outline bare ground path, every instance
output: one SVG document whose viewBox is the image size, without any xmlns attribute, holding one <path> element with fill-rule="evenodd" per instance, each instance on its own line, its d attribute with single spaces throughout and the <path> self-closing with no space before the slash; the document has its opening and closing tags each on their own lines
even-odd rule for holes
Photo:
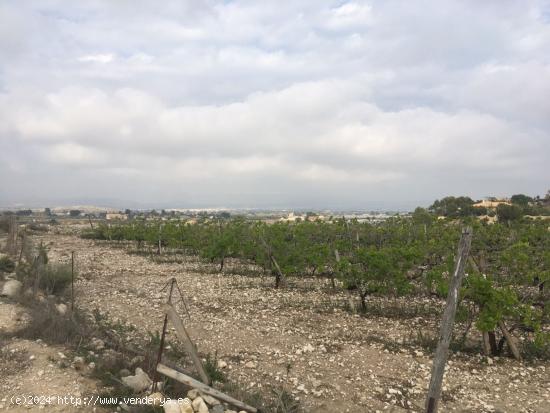
<svg viewBox="0 0 550 413">
<path fill-rule="evenodd" d="M 398 320 L 380 317 L 360 317 L 342 310 L 338 304 L 346 301 L 345 293 L 332 294 L 320 289 L 289 289 L 275 290 L 266 286 L 272 281 L 232 275 L 226 276 L 201 273 L 193 263 L 155 263 L 145 257 L 127 254 L 126 250 L 68 235 L 47 234 L 42 238 L 49 246 L 52 261 L 69 261 L 71 249 L 76 252 L 79 279 L 76 284 L 77 305 L 89 310 L 98 309 L 112 320 L 132 324 L 137 328 L 134 334 L 142 336 L 161 329 L 163 316 L 161 309 L 167 295 L 159 290 L 174 276 L 190 302 L 191 319 L 185 322 L 201 353 L 217 353 L 218 358 L 227 363 L 226 371 L 229 377 L 252 391 L 284 385 L 299 397 L 306 412 L 360 412 L 417 410 L 422 405 L 430 374 L 430 357 L 418 350 L 398 349 L 400 343 L 426 323 L 421 319 Z M 486 411 L 515 412 L 550 412 L 550 363 L 530 365 L 503 358 L 488 361 L 483 357 L 453 355 L 445 380 L 441 411 L 481 412 Z M 397 344 L 388 349 L 382 342 Z"/>
</svg>

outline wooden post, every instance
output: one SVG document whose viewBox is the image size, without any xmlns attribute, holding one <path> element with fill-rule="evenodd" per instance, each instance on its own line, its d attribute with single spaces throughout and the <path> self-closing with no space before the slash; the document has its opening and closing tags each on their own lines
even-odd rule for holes
<svg viewBox="0 0 550 413">
<path fill-rule="evenodd" d="M 504 323 L 501 319 L 498 323 L 498 324 L 504 336 L 513 355 L 516 360 L 521 360 L 521 355 L 518 349 L 514 339 L 513 337 L 506 327 Z"/>
<path fill-rule="evenodd" d="M 331 285 L 334 290 L 336 288 L 335 277 L 335 273 L 338 272 L 338 268 L 340 261 L 340 255 L 338 249 L 334 249 L 334 252 L 336 264 L 335 267 L 331 273 Z"/>
<path fill-rule="evenodd" d="M 166 314 L 168 318 L 174 327 L 177 335 L 183 343 L 186 350 L 190 356 L 201 379 L 205 384 L 210 384 L 210 379 L 205 371 L 201 361 L 193 343 L 190 338 L 181 320 L 177 314 L 174 308 L 171 304 L 166 304 L 164 308 Z"/>
<path fill-rule="evenodd" d="M 21 247 L 19 256 L 18 261 L 18 265 L 21 263 L 24 251 L 26 244 L 26 232 L 25 230 L 22 234 L 21 241 Z"/>
<path fill-rule="evenodd" d="M 231 397 L 223 393 L 180 372 L 161 364 L 157 365 L 157 371 L 162 374 L 193 388 L 197 389 L 201 392 L 209 395 L 217 399 L 232 405 L 239 409 L 254 413 L 258 412 L 257 409 Z"/>
<path fill-rule="evenodd" d="M 472 231 L 471 227 L 466 227 L 462 232 L 458 248 L 458 252 L 455 263 L 455 268 L 453 274 L 444 312 L 441 323 L 438 344 L 433 362 L 431 378 L 426 403 L 426 413 L 437 413 L 445 367 L 448 355 L 448 351 L 452 335 L 454 321 L 458 304 L 458 296 L 460 287 L 464 276 L 464 272 L 470 248 L 472 236 Z"/>
<path fill-rule="evenodd" d="M 34 284 L 33 293 L 35 297 L 38 292 L 40 287 L 40 283 L 44 270 L 45 263 L 42 254 L 39 254 L 35 259 L 34 264 L 35 276 L 35 280 Z"/>
<path fill-rule="evenodd" d="M 158 249 L 157 254 L 160 255 L 161 255 L 162 251 L 161 241 L 162 235 L 162 224 L 159 224 L 158 231 Z"/>
<path fill-rule="evenodd" d="M 74 251 L 71 251 L 71 311 L 74 311 Z"/>
<path fill-rule="evenodd" d="M 157 358 L 157 366 L 161 362 L 162 358 L 162 354 L 164 349 L 164 346 L 168 317 L 166 313 L 164 317 L 163 327 L 160 340 L 160 344 L 158 353 Z M 170 305 L 172 297 L 174 285 L 176 282 L 176 278 L 173 277 L 170 282 L 170 287 L 168 299 L 168 302 Z M 158 378 L 158 373 L 156 369 L 153 373 L 153 392 L 156 391 L 157 384 Z"/>
<path fill-rule="evenodd" d="M 13 214 L 9 219 L 8 234 L 6 248 L 8 255 L 15 256 L 17 252 L 17 227 L 16 218 Z"/>
</svg>

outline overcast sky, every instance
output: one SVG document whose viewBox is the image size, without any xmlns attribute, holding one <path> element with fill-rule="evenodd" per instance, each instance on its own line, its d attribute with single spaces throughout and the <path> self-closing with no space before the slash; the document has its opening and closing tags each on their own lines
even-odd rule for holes
<svg viewBox="0 0 550 413">
<path fill-rule="evenodd" d="M 550 1 L 497 0 L 425 1 L 153 1 L 16 1 L 0 0 L 0 207 L 15 203 L 112 202 L 160 207 L 200 207 L 409 208 L 448 195 L 469 195 L 476 199 L 487 195 L 545 194 L 550 185 Z"/>
</svg>

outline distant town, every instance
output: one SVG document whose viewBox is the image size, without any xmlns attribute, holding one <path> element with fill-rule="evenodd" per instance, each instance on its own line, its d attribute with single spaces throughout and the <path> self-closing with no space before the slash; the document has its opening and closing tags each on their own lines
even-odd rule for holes
<svg viewBox="0 0 550 413">
<path fill-rule="evenodd" d="M 111 208 L 104 208 L 93 206 L 76 206 L 72 207 L 39 208 L 5 209 L 0 213 L 4 215 L 15 215 L 21 217 L 48 219 L 85 219 L 115 221 L 125 221 L 135 219 L 169 220 L 174 219 L 184 220 L 191 223 L 200 219 L 209 219 L 239 217 L 270 222 L 283 221 L 291 222 L 308 221 L 325 221 L 337 216 L 362 221 L 374 221 L 383 220 L 396 215 L 408 215 L 410 212 L 390 211 L 372 211 L 368 212 L 362 211 L 300 211 L 278 210 L 254 210 L 232 209 L 159 209 L 139 210 L 131 209 L 119 210 Z"/>
<path fill-rule="evenodd" d="M 280 221 L 285 222 L 316 221 L 331 221 L 335 218 L 344 218 L 361 222 L 379 222 L 395 216 L 407 216 L 412 215 L 414 211 L 372 211 L 350 210 L 343 211 L 335 210 L 298 210 L 241 209 L 208 208 L 202 209 L 120 209 L 87 205 L 77 206 L 34 208 L 0 208 L 0 215 L 14 215 L 32 220 L 51 220 L 74 219 L 120 221 L 126 221 L 135 219 L 154 220 L 171 220 L 176 219 L 191 223 L 206 219 L 226 219 L 238 217 L 272 223 Z M 526 216 L 542 216 L 546 217 L 550 215 L 550 190 L 545 197 L 532 197 L 520 194 L 509 197 L 489 197 L 475 201 L 468 197 L 459 197 L 449 196 L 436 201 L 426 209 L 420 207 L 415 209 L 429 212 L 439 217 L 453 217 L 473 215 L 492 223 L 498 219 L 498 212 Z"/>
</svg>

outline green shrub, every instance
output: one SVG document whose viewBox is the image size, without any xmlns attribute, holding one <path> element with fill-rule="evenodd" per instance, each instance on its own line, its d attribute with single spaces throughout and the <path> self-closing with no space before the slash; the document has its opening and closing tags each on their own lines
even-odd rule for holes
<svg viewBox="0 0 550 413">
<path fill-rule="evenodd" d="M 217 361 L 217 353 L 212 357 L 209 352 L 206 357 L 206 362 L 204 365 L 207 374 L 214 384 L 216 382 L 222 383 L 227 380 L 223 372 L 218 368 Z"/>
<path fill-rule="evenodd" d="M 499 221 L 510 221 L 519 220 L 523 216 L 523 212 L 522 208 L 516 205 L 499 204 L 497 207 L 497 214 Z"/>
<path fill-rule="evenodd" d="M 65 288 L 65 287 L 71 283 L 72 274 L 71 273 L 71 264 L 47 264 L 45 268 L 40 280 L 40 288 L 47 292 L 52 294 L 56 294 L 62 292 Z"/>
<path fill-rule="evenodd" d="M 13 260 L 12 260 L 7 256 L 3 256 L 1 257 L 0 258 L 0 273 L 4 272 L 7 273 L 13 272 L 15 269 L 15 264 Z"/>
<path fill-rule="evenodd" d="M 92 332 L 87 322 L 84 314 L 78 311 L 74 311 L 71 316 L 59 314 L 53 302 L 48 302 L 42 303 L 29 296 L 22 295 L 20 298 L 20 304 L 24 305 L 29 315 L 29 321 L 23 328 L 16 333 L 18 337 L 30 339 L 41 339 L 48 343 L 63 344 L 68 344 L 72 343 L 77 344 L 84 338 L 91 336 Z"/>
<path fill-rule="evenodd" d="M 49 229 L 47 225 L 43 225 L 35 223 L 29 223 L 27 227 L 30 231 L 39 232 L 48 232 Z"/>
</svg>

